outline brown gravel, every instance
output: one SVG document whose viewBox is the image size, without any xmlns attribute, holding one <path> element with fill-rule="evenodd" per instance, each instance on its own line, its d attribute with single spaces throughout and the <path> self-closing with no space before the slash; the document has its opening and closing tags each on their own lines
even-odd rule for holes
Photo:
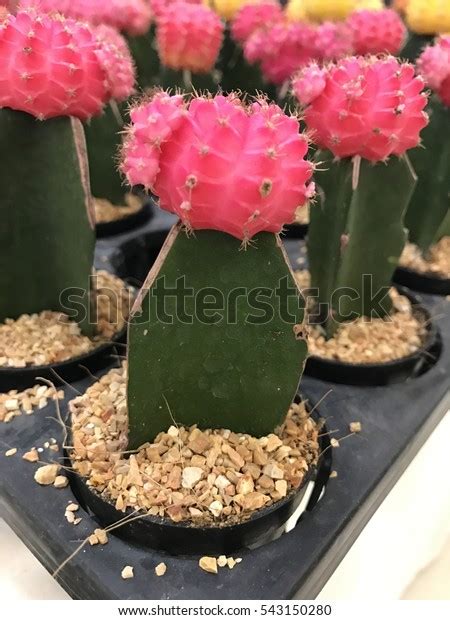
<svg viewBox="0 0 450 620">
<path fill-rule="evenodd" d="M 127 443 L 126 370 L 125 364 L 119 369 L 111 370 L 83 394 L 70 402 L 72 416 L 73 444 L 72 460 L 75 470 L 88 479 L 88 484 L 116 505 L 117 510 L 142 509 L 153 516 L 168 517 L 175 522 L 190 521 L 204 525 L 231 523 L 248 518 L 252 512 L 280 500 L 300 485 L 309 467 L 317 461 L 319 450 L 318 437 L 319 427 L 308 415 L 303 404 L 292 406 L 283 425 L 273 434 L 259 439 L 227 430 L 201 430 L 194 426 L 188 428 L 172 426 L 167 432 L 160 433 L 152 444 L 145 443 L 137 453 L 126 458 L 123 454 Z"/>
<path fill-rule="evenodd" d="M 94 198 L 95 219 L 97 223 L 108 223 L 122 219 L 139 211 L 143 207 L 143 202 L 141 198 L 128 192 L 125 196 L 125 205 L 121 206 L 116 206 L 106 199 L 98 198 Z"/>
<path fill-rule="evenodd" d="M 324 358 L 338 360 L 342 362 L 363 364 L 372 363 L 381 363 L 403 358 L 419 350 L 423 345 L 426 335 L 426 326 L 413 314 L 410 301 L 392 288 L 390 293 L 394 303 L 395 310 L 387 319 L 370 319 L 366 317 L 361 317 L 351 322 L 342 323 L 333 337 L 327 340 L 321 326 L 313 325 L 308 325 L 308 345 L 310 354 Z M 309 288 L 310 283 L 309 273 L 304 270 L 294 272 L 296 279 L 301 289 Z"/>
<path fill-rule="evenodd" d="M 361 422 L 351 422 L 349 425 L 349 429 L 351 433 L 360 433 L 362 430 L 362 426 Z"/>
<path fill-rule="evenodd" d="M 309 224 L 310 219 L 309 214 L 309 207 L 310 206 L 306 205 L 304 206 L 298 207 L 295 213 L 295 218 L 294 223 L 305 225 Z"/>
<path fill-rule="evenodd" d="M 34 409 L 41 409 L 47 405 L 49 399 L 56 400 L 60 400 L 64 398 L 64 394 L 63 390 L 56 390 L 51 386 L 37 384 L 32 387 L 26 389 L 22 391 L 12 390 L 7 393 L 0 393 L 0 422 L 9 422 L 14 418 L 24 413 L 28 415 L 33 413 Z"/>
<path fill-rule="evenodd" d="M 400 265 L 424 274 L 429 274 L 437 277 L 450 278 L 450 236 L 446 236 L 430 248 L 428 256 L 424 257 L 420 250 L 415 244 L 407 243 L 400 260 Z"/>
<path fill-rule="evenodd" d="M 217 558 L 208 556 L 204 556 L 199 559 L 199 567 L 204 571 L 209 573 L 216 574 L 218 573 L 218 569 Z"/>
<path fill-rule="evenodd" d="M 34 479 L 38 484 L 47 486 L 48 485 L 53 485 L 57 477 L 58 472 L 61 467 L 57 464 L 50 464 L 39 467 L 36 471 L 34 475 Z"/>
<path fill-rule="evenodd" d="M 159 563 L 155 568 L 155 572 L 156 576 L 160 577 L 165 575 L 167 568 L 166 564 L 163 562 L 161 563 Z"/>
<path fill-rule="evenodd" d="M 126 566 L 122 569 L 121 574 L 122 579 L 130 579 L 134 577 L 134 567 L 127 565 L 129 566 Z"/>
<path fill-rule="evenodd" d="M 70 320 L 68 316 L 60 312 L 44 311 L 38 314 L 24 315 L 15 320 L 9 319 L 0 324 L 0 367 L 19 367 L 36 366 L 59 362 L 89 352 L 103 342 L 108 341 L 124 327 L 131 303 L 131 293 L 124 285 L 123 281 L 105 271 L 97 271 L 98 334 L 92 339 L 82 334 L 77 323 Z M 5 400 L 0 395 L 0 405 Z"/>
</svg>

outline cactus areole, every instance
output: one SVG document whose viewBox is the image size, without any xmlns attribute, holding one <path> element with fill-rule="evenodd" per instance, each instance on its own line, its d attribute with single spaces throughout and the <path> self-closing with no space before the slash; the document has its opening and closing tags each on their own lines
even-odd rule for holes
<svg viewBox="0 0 450 620">
<path fill-rule="evenodd" d="M 262 435 L 271 432 L 283 418 L 296 391 L 306 356 L 306 344 L 302 334 L 303 304 L 278 236 L 284 223 L 293 221 L 296 208 L 306 202 L 314 190 L 310 182 L 313 166 L 305 160 L 308 140 L 299 133 L 299 121 L 261 99 L 246 106 L 236 95 L 199 96 L 189 100 L 159 92 L 130 111 L 132 122 L 124 141 L 122 169 L 131 184 L 142 183 L 160 197 L 160 207 L 178 215 L 181 221 L 172 231 L 137 300 L 129 328 L 129 366 L 128 399 L 130 448 L 135 448 L 174 422 Z"/>
<path fill-rule="evenodd" d="M 32 8 L 7 17 L 0 25 L 0 122 L 2 139 L 0 144 L 3 181 L 3 193 L 0 205 L 2 220 L 0 266 L 0 320 L 49 309 L 66 311 L 79 322 L 86 334 L 94 330 L 89 318 L 90 300 L 89 287 L 95 239 L 90 199 L 89 179 L 83 129 L 81 121 L 100 113 L 111 93 L 111 82 L 103 64 L 98 41 L 89 27 L 72 20 L 40 14 Z M 78 295 L 77 306 L 67 304 L 70 291 Z"/>
<path fill-rule="evenodd" d="M 427 100 L 423 93 L 424 81 L 415 75 L 413 66 L 401 63 L 393 57 L 350 57 L 320 70 L 316 64 L 304 69 L 293 81 L 293 91 L 304 108 L 305 121 L 313 139 L 321 149 L 316 155 L 317 162 L 322 162 L 325 171 L 320 178 L 319 204 L 312 208 L 308 247 L 312 286 L 318 288 L 320 308 L 324 310 L 328 336 L 332 336 L 339 322 L 362 316 L 381 317 L 390 312 L 393 306 L 387 293 L 392 277 L 405 243 L 404 216 L 416 182 L 416 177 L 405 152 L 419 145 L 421 131 L 427 124 L 428 118 L 424 110 Z M 379 295 L 384 290 L 386 294 L 380 309 Z"/>
</svg>

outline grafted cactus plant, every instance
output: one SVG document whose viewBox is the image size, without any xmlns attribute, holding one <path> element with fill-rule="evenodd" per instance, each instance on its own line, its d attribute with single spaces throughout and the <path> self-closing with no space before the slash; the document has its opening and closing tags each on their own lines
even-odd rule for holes
<svg viewBox="0 0 450 620">
<path fill-rule="evenodd" d="M 205 6 L 191 3 L 181 0 L 177 0 L 161 7 L 156 18 L 156 43 L 162 67 L 160 78 L 162 85 L 166 87 L 179 86 L 201 88 L 214 86 L 211 74 L 217 61 L 223 38 L 224 24 L 214 11 Z"/>
<path fill-rule="evenodd" d="M 418 68 L 426 83 L 434 91 L 429 103 L 428 111 L 430 120 L 422 135 L 422 148 L 411 150 L 411 159 L 418 176 L 418 182 L 406 216 L 406 225 L 409 231 L 409 239 L 418 246 L 425 256 L 433 243 L 450 234 L 450 142 L 448 138 L 450 127 L 450 36 L 444 36 L 436 40 L 435 44 L 424 49 L 417 62 Z"/>
<path fill-rule="evenodd" d="M 15 318 L 24 313 L 64 309 L 61 294 L 64 290 L 76 288 L 88 293 L 92 266 L 95 237 L 83 127 L 81 121 L 100 113 L 111 92 L 112 85 L 101 58 L 103 51 L 90 28 L 73 20 L 41 14 L 30 8 L 7 17 L 0 25 L 0 124 L 3 189 L 0 204 L 1 214 L 0 291 L 0 319 Z M 81 303 L 85 308 L 76 315 L 84 332 L 89 333 L 93 328 L 89 321 L 90 295 L 85 294 Z"/>
<path fill-rule="evenodd" d="M 180 222 L 170 234 L 136 302 L 129 328 L 128 381 L 129 443 L 132 450 L 174 422 L 210 428 L 228 428 L 257 435 L 272 432 L 285 414 L 296 391 L 306 355 L 306 343 L 302 334 L 303 304 L 278 236 L 284 223 L 293 221 L 296 208 L 305 203 L 313 190 L 309 183 L 313 166 L 305 160 L 307 141 L 299 132 L 298 119 L 286 115 L 279 107 L 260 99 L 247 106 L 235 94 L 186 98 L 158 92 L 131 111 L 132 124 L 124 141 L 122 169 L 131 184 L 142 183 L 160 198 L 160 207 L 179 216 Z"/>
<path fill-rule="evenodd" d="M 316 159 L 326 171 L 321 174 L 318 203 L 311 211 L 308 250 L 312 287 L 319 290 L 318 302 L 324 309 L 328 337 L 332 336 L 339 321 L 360 316 L 383 316 L 391 311 L 392 302 L 387 295 L 381 306 L 377 291 L 387 291 L 405 243 L 404 216 L 417 179 L 405 153 L 418 144 L 420 131 L 427 125 L 427 116 L 423 110 L 426 104 L 426 96 L 421 92 L 424 85 L 422 78 L 416 77 L 412 65 L 399 63 L 394 57 L 352 57 L 321 69 L 315 66 L 305 69 L 293 82 L 294 92 L 305 107 L 305 122 L 320 150 L 316 154 Z M 332 293 L 343 288 L 346 293 L 337 297 Z"/>
<path fill-rule="evenodd" d="M 149 28 L 150 10 L 143 0 L 115 0 L 107 3 L 97 0 L 83 0 L 76 2 L 69 2 L 65 0 L 24 0 L 33 7 L 39 1 L 40 8 L 51 15 L 61 14 L 88 23 L 92 29 L 100 45 L 101 55 L 100 59 L 112 88 L 110 94 L 110 104 L 101 116 L 91 119 L 85 123 L 85 131 L 89 162 L 91 188 L 93 196 L 98 199 L 106 200 L 112 205 L 120 206 L 125 205 L 127 191 L 117 170 L 115 156 L 120 140 L 120 133 L 123 129 L 125 107 L 120 105 L 133 93 L 135 78 L 135 70 L 127 43 L 119 31 L 123 30 L 137 35 Z"/>
<path fill-rule="evenodd" d="M 95 198 L 108 200 L 112 205 L 121 206 L 126 204 L 126 198 L 129 188 L 125 187 L 117 170 L 116 159 L 116 153 L 120 140 L 120 132 L 124 129 L 125 101 L 134 93 L 135 71 L 132 59 L 126 41 L 122 35 L 112 27 L 104 25 L 94 27 L 95 36 L 100 44 L 100 59 L 112 85 L 110 102 L 102 115 L 94 118 L 85 123 L 85 130 L 88 152 L 91 187 L 92 194 Z"/>
</svg>

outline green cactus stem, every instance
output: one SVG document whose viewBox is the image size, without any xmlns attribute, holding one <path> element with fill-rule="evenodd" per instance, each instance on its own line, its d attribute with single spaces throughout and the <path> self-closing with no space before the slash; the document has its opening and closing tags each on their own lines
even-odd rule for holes
<svg viewBox="0 0 450 620">
<path fill-rule="evenodd" d="M 449 209 L 436 235 L 435 239 L 435 243 L 441 239 L 446 236 L 450 236 L 450 209 Z"/>
<path fill-rule="evenodd" d="M 402 58 L 414 63 L 415 62 L 425 46 L 431 44 L 434 38 L 432 35 L 422 35 L 410 32 L 407 40 L 405 45 L 401 51 L 398 55 Z"/>
<path fill-rule="evenodd" d="M 226 428 L 259 436 L 269 433 L 282 421 L 296 392 L 307 354 L 307 347 L 303 333 L 304 302 L 298 289 L 279 238 L 272 233 L 259 233 L 244 251 L 241 242 L 228 234 L 211 230 L 197 231 L 189 237 L 179 223 L 172 230 L 137 299 L 129 326 L 128 383 L 129 447 L 135 449 L 175 423 L 185 425 L 197 424 L 203 428 Z M 184 294 L 175 292 L 176 283 L 189 291 Z"/>
<path fill-rule="evenodd" d="M 187 92 L 197 92 L 208 91 L 212 93 L 217 92 L 218 88 L 218 84 L 213 76 L 213 72 L 209 73 L 194 73 L 188 70 L 175 70 L 162 66 L 160 72 L 159 79 L 159 83 L 162 88 L 174 91 L 181 90 Z"/>
<path fill-rule="evenodd" d="M 229 28 L 227 27 L 224 34 L 224 40 L 222 45 L 218 62 L 218 68 L 221 74 L 220 86 L 224 92 L 239 91 L 246 92 L 253 96 L 260 92 L 264 92 L 274 100 L 276 97 L 276 88 L 268 85 L 263 79 L 260 68 L 256 64 L 252 65 L 247 62 L 244 57 L 242 48 L 234 42 L 231 36 Z"/>
<path fill-rule="evenodd" d="M 125 35 L 136 66 L 137 78 L 137 83 L 142 90 L 153 87 L 159 84 L 160 63 L 155 42 L 155 27 L 153 23 L 146 35 L 136 36 Z"/>
<path fill-rule="evenodd" d="M 392 157 L 385 163 L 372 164 L 366 160 L 346 159 L 334 162 L 331 154 L 317 152 L 316 157 L 326 169 L 320 174 L 317 204 L 312 207 L 308 244 L 308 254 L 311 276 L 311 287 L 319 292 L 317 302 L 325 306 L 326 314 L 319 312 L 328 338 L 332 337 L 340 322 L 361 316 L 382 317 L 392 310 L 391 299 L 382 292 L 387 292 L 406 240 L 404 216 L 416 182 L 416 177 L 409 161 L 405 158 Z"/>
<path fill-rule="evenodd" d="M 327 320 L 327 311 L 336 283 L 337 275 L 340 263 L 342 238 L 346 231 L 348 215 L 352 193 L 352 173 L 353 167 L 351 159 L 336 160 L 330 151 L 317 151 L 314 158 L 315 164 L 322 172 L 318 175 L 317 196 L 317 203 L 312 205 L 310 209 L 310 220 L 307 243 L 309 266 L 311 277 L 311 289 L 317 289 L 318 294 L 316 298 L 321 320 Z"/>
<path fill-rule="evenodd" d="M 0 321 L 10 318 L 16 318 L 25 313 L 36 313 L 44 310 L 67 311 L 61 293 L 73 287 L 86 294 L 76 302 L 80 312 L 73 316 L 88 336 L 94 330 L 89 320 L 90 299 L 89 288 L 95 241 L 94 223 L 89 188 L 89 177 L 83 128 L 78 119 L 63 117 L 40 121 L 25 113 L 5 108 L 0 110 L 0 148 L 2 197 L 0 201 Z"/>
<path fill-rule="evenodd" d="M 112 101 L 105 109 L 103 115 L 91 119 L 85 123 L 85 131 L 89 163 L 90 179 L 92 195 L 97 198 L 106 199 L 114 205 L 121 206 L 125 205 L 125 193 L 130 190 L 124 185 L 117 168 L 116 157 L 121 140 L 121 132 L 124 126 L 123 115 L 126 104 L 120 106 Z"/>
<path fill-rule="evenodd" d="M 372 164 L 366 160 L 361 161 L 358 183 L 353 193 L 347 227 L 348 241 L 343 250 L 337 280 L 337 287 L 351 289 L 357 293 L 354 297 L 347 295 L 342 296 L 335 318 L 342 321 L 354 316 L 383 317 L 392 311 L 392 301 L 388 295 L 384 296 L 382 303 L 378 304 L 376 293 L 383 290 L 387 293 L 395 270 L 406 241 L 406 231 L 404 227 L 404 216 L 415 186 L 416 178 L 413 170 L 407 158 L 392 157 L 385 163 Z"/>
<path fill-rule="evenodd" d="M 409 233 L 409 240 L 414 243 L 426 254 L 431 245 L 445 234 L 445 227 L 440 231 L 450 207 L 450 142 L 447 138 L 450 127 L 450 110 L 439 102 L 437 98 L 433 96 L 427 110 L 431 120 L 422 133 L 422 146 L 411 151 L 411 160 L 418 177 L 418 182 L 406 215 L 405 223 Z"/>
</svg>

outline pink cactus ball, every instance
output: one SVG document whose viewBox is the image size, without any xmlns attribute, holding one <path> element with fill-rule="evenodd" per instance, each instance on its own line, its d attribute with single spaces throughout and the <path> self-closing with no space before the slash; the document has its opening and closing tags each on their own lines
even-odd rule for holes
<svg viewBox="0 0 450 620">
<path fill-rule="evenodd" d="M 355 53 L 360 55 L 384 53 L 393 54 L 398 54 L 402 48 L 406 40 L 407 30 L 401 18 L 397 12 L 391 9 L 379 10 L 368 10 L 362 9 L 354 12 L 348 17 L 347 22 L 352 34 Z"/>
<path fill-rule="evenodd" d="M 178 0 L 167 6 L 159 15 L 157 21 L 157 33 L 156 38 L 160 59 L 163 65 L 174 70 L 189 70 L 195 73 L 207 73 L 213 69 L 220 51 L 223 37 L 224 26 L 217 14 L 206 6 L 185 3 Z"/>
<path fill-rule="evenodd" d="M 231 33 L 234 40 L 239 43 L 244 43 L 258 28 L 267 28 L 272 24 L 283 20 L 283 13 L 280 4 L 275 0 L 267 0 L 256 4 L 244 4 L 242 8 L 238 11 L 231 24 Z"/>
<path fill-rule="evenodd" d="M 96 26 L 94 32 L 99 45 L 97 55 L 105 73 L 106 74 L 110 97 L 118 102 L 124 101 L 133 94 L 135 81 L 135 69 L 131 54 L 126 41 L 122 35 L 112 27 L 104 25 Z"/>
<path fill-rule="evenodd" d="M 353 45 L 353 40 L 351 28 L 345 22 L 324 22 L 316 27 L 314 38 L 314 49 L 313 53 L 315 58 L 320 61 L 332 60 L 336 60 L 345 56 L 352 54 L 354 50 Z"/>
<path fill-rule="evenodd" d="M 428 118 L 424 110 L 428 97 L 423 93 L 424 83 L 421 77 L 415 75 L 413 66 L 406 63 L 402 64 L 394 57 L 370 57 L 349 57 L 327 67 L 325 87 L 310 102 L 305 111 L 305 121 L 314 141 L 322 148 L 329 149 L 336 157 L 344 158 L 358 155 L 371 161 L 385 160 L 391 155 L 401 155 L 420 143 L 420 131 L 428 124 Z"/>
<path fill-rule="evenodd" d="M 450 106 L 450 35 L 438 37 L 433 45 L 426 46 L 417 60 L 417 66 L 420 73 L 429 87 L 434 90 L 444 105 Z"/>
<path fill-rule="evenodd" d="M 311 178 L 314 167 L 305 159 L 308 148 L 307 139 L 300 132 L 297 118 L 286 114 L 276 105 L 261 99 L 247 105 L 234 94 L 195 97 L 188 101 L 179 96 L 170 96 L 163 92 L 156 92 L 146 101 L 131 111 L 132 124 L 125 136 L 121 169 L 131 184 L 143 184 L 159 197 L 161 208 L 176 214 L 189 230 L 202 229 L 219 230 L 245 241 L 262 231 L 279 232 L 285 223 L 293 221 L 296 209 L 307 202 L 313 193 Z"/>
<path fill-rule="evenodd" d="M 155 0 L 149 0 L 149 4 L 152 12 L 156 19 L 166 10 L 168 6 L 174 2 L 174 0 Z M 175 0 L 176 1 L 182 2 L 185 4 L 202 4 L 204 0 Z"/>
<path fill-rule="evenodd" d="M 311 64 L 299 71 L 294 77 L 292 82 L 292 86 L 294 94 L 301 105 L 305 106 L 309 104 L 321 94 L 326 85 L 326 77 L 327 71 L 319 66 L 315 63 L 311 63 Z"/>
<path fill-rule="evenodd" d="M 0 56 L 3 61 L 0 65 L 0 107 L 7 107 L 29 113 L 41 119 L 64 115 L 86 119 L 101 112 L 102 108 L 108 97 L 108 90 L 104 71 L 97 56 L 98 44 L 92 31 L 88 26 L 60 16 L 41 15 L 31 9 L 18 11 L 17 15 L 10 15 L 0 26 Z"/>
<path fill-rule="evenodd" d="M 244 42 L 244 56 L 249 63 L 259 62 L 264 77 L 269 82 L 280 85 L 289 80 L 294 73 L 313 59 L 315 52 L 315 29 L 308 24 L 279 22 L 268 29 L 258 29 Z"/>
<path fill-rule="evenodd" d="M 32 6 L 37 7 L 41 10 L 49 13 L 58 12 L 66 16 L 96 25 L 105 24 L 134 36 L 143 35 L 148 31 L 152 17 L 152 12 L 148 0 L 21 0 L 21 7 Z"/>
</svg>

